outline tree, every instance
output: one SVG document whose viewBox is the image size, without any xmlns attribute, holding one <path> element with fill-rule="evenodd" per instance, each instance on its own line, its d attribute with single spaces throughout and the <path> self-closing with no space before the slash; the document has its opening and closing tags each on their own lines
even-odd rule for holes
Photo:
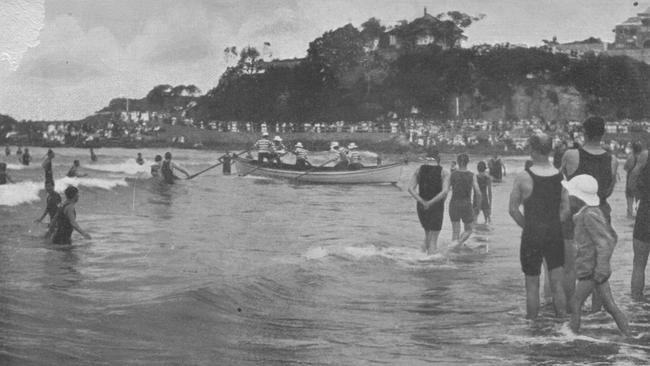
<svg viewBox="0 0 650 366">
<path fill-rule="evenodd" d="M 332 70 L 335 74 L 340 75 L 354 67 L 358 66 L 361 58 L 364 54 L 363 45 L 363 40 L 359 31 L 351 24 L 347 24 L 346 26 L 327 32 L 309 44 L 307 61 L 316 64 L 320 64 Z"/>
<path fill-rule="evenodd" d="M 362 28 L 361 35 L 364 41 L 364 42 L 368 43 L 380 38 L 384 34 L 386 27 L 381 24 L 379 19 L 372 17 L 362 24 L 361 27 Z"/>
<path fill-rule="evenodd" d="M 248 74 L 252 74 L 257 73 L 262 63 L 259 52 L 256 48 L 248 46 L 244 48 L 240 53 L 240 58 L 237 66 L 244 73 Z"/>
<path fill-rule="evenodd" d="M 171 85 L 167 84 L 162 84 L 155 87 L 147 94 L 146 99 L 151 105 L 161 108 L 163 107 L 166 98 L 172 95 L 172 91 L 173 89 Z"/>
</svg>

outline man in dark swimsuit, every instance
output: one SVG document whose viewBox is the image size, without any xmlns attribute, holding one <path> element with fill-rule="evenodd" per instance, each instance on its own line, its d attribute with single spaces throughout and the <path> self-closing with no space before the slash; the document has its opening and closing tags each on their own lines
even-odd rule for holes
<svg viewBox="0 0 650 366">
<path fill-rule="evenodd" d="M 58 209 L 58 205 L 60 204 L 62 200 L 60 195 L 54 189 L 54 183 L 49 182 L 45 184 L 46 193 L 47 191 L 46 207 L 43 213 L 39 219 L 35 220 L 36 223 L 40 223 L 46 215 L 49 215 L 51 224 Z"/>
<path fill-rule="evenodd" d="M 408 189 L 409 192 L 417 202 L 416 208 L 421 225 L 425 232 L 425 238 L 423 246 L 423 252 L 430 254 L 437 251 L 437 242 L 442 225 L 444 213 L 444 204 L 449 188 L 449 173 L 444 170 L 440 165 L 440 159 L 437 151 L 432 150 L 427 154 L 426 163 L 418 168 L 414 174 Z"/>
<path fill-rule="evenodd" d="M 583 122 L 585 142 L 582 147 L 567 150 L 563 156 L 560 170 L 568 180 L 579 174 L 587 174 L 592 176 L 597 180 L 599 188 L 598 194 L 601 201 L 600 207 L 607 221 L 611 223 L 611 209 L 607 201 L 615 186 L 618 164 L 618 160 L 600 145 L 605 132 L 605 121 L 600 117 L 590 117 Z M 563 234 L 565 242 L 565 289 L 567 298 L 571 298 L 574 292 L 576 279 L 575 274 L 575 265 L 576 249 L 574 241 L 574 225 L 571 214 L 563 222 Z M 598 302 L 598 297 L 594 296 L 592 300 L 592 311 L 597 311 L 601 306 Z"/>
<path fill-rule="evenodd" d="M 28 166 L 32 160 L 31 155 L 28 148 L 25 148 L 25 150 L 23 154 L 21 159 L 21 163 L 26 166 Z"/>
<path fill-rule="evenodd" d="M 228 151 L 226 151 L 226 153 L 217 160 L 223 164 L 222 169 L 222 174 L 225 175 L 230 175 L 231 173 L 231 167 L 233 159 L 233 155 Z"/>
<path fill-rule="evenodd" d="M 76 216 L 75 205 L 79 198 L 78 189 L 73 186 L 68 186 L 64 192 L 67 200 L 60 206 L 50 227 L 50 237 L 53 244 L 71 244 L 71 237 L 73 230 L 78 231 L 85 239 L 91 239 L 91 236 L 80 227 L 76 221 Z"/>
<path fill-rule="evenodd" d="M 174 169 L 178 170 L 185 174 L 189 179 L 190 174 L 184 169 L 172 161 L 172 154 L 169 152 L 165 152 L 164 159 L 161 165 L 160 172 L 163 178 L 165 183 L 170 184 L 174 184 L 174 181 L 179 178 L 174 175 Z"/>
<path fill-rule="evenodd" d="M 489 173 L 495 182 L 501 182 L 505 172 L 505 166 L 499 157 L 495 154 L 488 162 Z"/>
<path fill-rule="evenodd" d="M 526 285 L 527 319 L 533 319 L 537 317 L 539 309 L 539 277 L 541 273 L 542 261 L 546 260 L 550 276 L 551 288 L 556 314 L 561 317 L 566 314 L 566 299 L 563 287 L 564 244 L 562 234 L 561 219 L 567 216 L 569 212 L 569 198 L 561 183 L 563 179 L 562 174 L 550 164 L 548 158 L 552 148 L 552 139 L 545 134 L 532 135 L 529 141 L 531 148 L 531 155 L 534 165 L 517 175 L 510 197 L 509 208 L 510 215 L 519 226 L 523 228 L 520 251 L 520 258 L 522 269 L 525 275 Z M 523 214 L 519 207 L 523 205 L 524 209 Z"/>
<path fill-rule="evenodd" d="M 650 251 L 650 163 L 648 163 L 648 150 L 644 150 L 639 156 L 637 163 L 631 173 L 629 178 L 632 182 L 632 187 L 639 195 L 640 200 L 635 222 L 633 234 L 633 243 L 634 255 L 632 276 L 631 283 L 631 290 L 632 298 L 639 301 L 644 299 L 643 295 L 645 284 L 645 271 Z"/>
<path fill-rule="evenodd" d="M 465 242 L 471 235 L 473 231 L 473 224 L 475 220 L 474 210 L 472 202 L 472 196 L 476 199 L 478 204 L 482 199 L 481 193 L 475 174 L 467 170 L 469 159 L 468 155 L 464 153 L 457 156 L 458 169 L 451 172 L 449 186 L 452 192 L 452 196 L 449 205 L 449 214 L 452 225 L 452 242 L 457 242 L 454 249 L 458 249 L 462 248 Z M 464 226 L 464 232 L 460 234 L 460 223 L 462 219 Z"/>
</svg>

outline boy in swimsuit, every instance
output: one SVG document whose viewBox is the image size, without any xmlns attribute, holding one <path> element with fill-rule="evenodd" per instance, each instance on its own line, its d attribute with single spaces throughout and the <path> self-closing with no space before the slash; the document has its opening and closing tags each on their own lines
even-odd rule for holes
<svg viewBox="0 0 650 366">
<path fill-rule="evenodd" d="M 577 283 L 574 295 L 571 300 L 571 307 L 572 311 L 570 325 L 573 332 L 578 332 L 580 326 L 582 305 L 588 296 L 594 291 L 594 295 L 598 296 L 607 310 L 612 316 L 621 332 L 625 335 L 629 335 L 629 325 L 626 317 L 617 306 L 612 296 L 608 280 L 611 274 L 610 259 L 617 241 L 617 235 L 607 220 L 599 207 L 601 202 L 598 193 L 598 183 L 595 178 L 587 174 L 583 174 L 574 177 L 569 182 L 563 180 L 562 184 L 570 194 L 572 200 L 579 211 L 572 217 L 575 224 L 574 237 L 577 249 L 577 254 L 575 263 Z"/>
</svg>

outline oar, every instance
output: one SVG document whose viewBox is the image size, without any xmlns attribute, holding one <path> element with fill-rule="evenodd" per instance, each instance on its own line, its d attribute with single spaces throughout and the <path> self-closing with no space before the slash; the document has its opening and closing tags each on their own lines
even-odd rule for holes
<svg viewBox="0 0 650 366">
<path fill-rule="evenodd" d="M 188 177 L 187 180 L 193 179 L 195 177 L 207 171 L 219 166 L 223 164 L 223 162 L 219 162 L 219 163 L 213 165 L 203 170 Z M 252 149 L 249 149 L 247 150 L 237 154 L 234 154 L 233 157 L 241 155 L 246 153 L 250 151 Z"/>
<path fill-rule="evenodd" d="M 320 168 L 331 162 L 335 161 L 339 158 L 337 157 L 332 159 L 331 159 L 320 165 L 316 167 L 312 167 L 307 171 L 306 172 L 299 175 L 292 179 L 297 180 L 301 177 L 309 173 L 315 169 Z"/>
</svg>

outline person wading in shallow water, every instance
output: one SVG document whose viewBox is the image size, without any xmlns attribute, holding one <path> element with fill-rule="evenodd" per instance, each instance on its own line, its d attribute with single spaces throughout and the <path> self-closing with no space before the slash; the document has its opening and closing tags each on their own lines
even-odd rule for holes
<svg viewBox="0 0 650 366">
<path fill-rule="evenodd" d="M 632 182 L 632 188 L 638 193 L 640 200 L 635 222 L 633 234 L 633 245 L 634 251 L 633 268 L 631 282 L 631 290 L 632 298 L 637 301 L 641 301 L 645 298 L 643 294 L 645 285 L 645 272 L 650 251 L 650 167 L 648 150 L 644 150 L 640 155 L 637 163 L 631 173 L 630 178 Z"/>
<path fill-rule="evenodd" d="M 516 176 L 510 197 L 509 208 L 509 213 L 514 220 L 523 230 L 521 238 L 520 255 L 521 267 L 525 275 L 527 319 L 535 319 L 539 311 L 540 276 L 543 259 L 547 262 L 556 315 L 562 317 L 566 315 L 566 298 L 563 287 L 564 244 L 562 234 L 561 218 L 567 217 L 569 210 L 568 193 L 562 187 L 562 174 L 552 166 L 548 159 L 552 149 L 552 140 L 547 134 L 538 134 L 532 136 L 529 140 L 531 155 L 534 165 Z M 523 214 L 519 209 L 523 204 L 524 208 Z"/>
<path fill-rule="evenodd" d="M 50 220 L 50 226 L 54 219 L 55 214 L 57 213 L 58 207 L 62 200 L 60 194 L 54 190 L 54 183 L 48 182 L 50 183 L 46 183 L 45 187 L 47 194 L 46 203 L 46 207 L 43 213 L 39 219 L 35 220 L 36 223 L 41 223 L 45 216 L 49 214 Z"/>
<path fill-rule="evenodd" d="M 453 249 L 457 250 L 462 249 L 466 240 L 467 242 L 473 231 L 473 223 L 475 219 L 472 198 L 474 196 L 478 203 L 483 198 L 474 173 L 467 170 L 469 159 L 468 155 L 463 153 L 457 156 L 458 169 L 450 173 L 450 187 L 452 194 L 449 205 L 449 214 L 452 225 L 452 242 L 457 242 Z M 460 225 L 461 219 L 464 225 L 464 232 L 460 234 Z"/>
<path fill-rule="evenodd" d="M 425 232 L 425 237 L 422 249 L 428 255 L 438 251 L 437 243 L 443 220 L 444 212 L 444 204 L 449 188 L 449 173 L 444 170 L 440 165 L 440 158 L 437 151 L 431 150 L 427 155 L 425 164 L 419 167 L 415 172 L 411 180 L 408 190 L 411 195 L 417 202 L 416 208 L 421 225 Z"/>
<path fill-rule="evenodd" d="M 54 151 L 50 149 L 48 149 L 46 156 L 42 164 L 43 170 L 44 168 L 45 178 L 45 184 L 50 183 L 54 184 L 53 176 L 52 163 L 53 158 L 54 159 L 55 155 Z"/>
<path fill-rule="evenodd" d="M 85 239 L 91 239 L 91 236 L 80 227 L 76 221 L 76 216 L 75 205 L 78 201 L 79 197 L 78 189 L 73 186 L 68 186 L 65 190 L 66 201 L 59 207 L 57 212 L 50 227 L 50 234 L 49 236 L 53 244 L 71 244 L 71 237 L 73 230 L 78 231 Z"/>
<path fill-rule="evenodd" d="M 179 171 L 185 174 L 189 179 L 190 174 L 184 169 L 172 161 L 172 154 L 169 152 L 165 152 L 164 159 L 161 165 L 160 172 L 166 184 L 174 184 L 174 181 L 179 178 L 174 175 L 174 169 Z"/>
</svg>

